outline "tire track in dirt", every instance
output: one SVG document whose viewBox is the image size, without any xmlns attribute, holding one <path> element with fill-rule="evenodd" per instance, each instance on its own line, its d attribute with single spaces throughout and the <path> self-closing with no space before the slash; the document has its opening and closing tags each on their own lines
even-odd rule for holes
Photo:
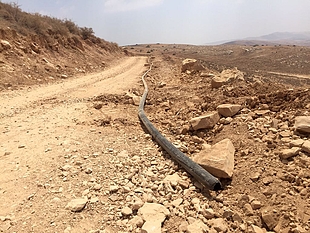
<svg viewBox="0 0 310 233">
<path fill-rule="evenodd" d="M 17 91 L 0 93 L 0 118 L 7 116 L 11 116 L 15 113 L 17 113 L 28 107 L 31 103 L 35 103 L 38 101 L 43 101 L 47 99 L 54 99 L 65 100 L 75 98 L 83 98 L 92 97 L 103 93 L 108 94 L 118 94 L 131 87 L 132 84 L 137 82 L 139 75 L 144 69 L 143 65 L 146 60 L 144 57 L 130 57 L 120 61 L 119 60 L 118 64 L 102 72 L 67 80 L 56 84 L 40 86 Z"/>
<path fill-rule="evenodd" d="M 76 145 L 77 146 L 82 144 L 91 145 L 89 126 L 82 126 L 77 124 L 75 120 L 81 118 L 85 118 L 87 107 L 87 103 L 83 102 L 83 98 L 88 98 L 102 94 L 120 94 L 133 87 L 138 85 L 141 75 L 145 69 L 144 64 L 146 61 L 146 57 L 129 57 L 122 60 L 116 65 L 100 73 L 89 75 L 68 80 L 56 84 L 37 87 L 31 89 L 18 91 L 9 93 L 5 92 L 0 94 L 0 123 L 1 127 L 0 142 L 0 168 L 1 172 L 0 181 L 0 216 L 14 215 L 21 210 L 20 207 L 25 201 L 30 199 L 35 195 L 39 195 L 36 190 L 44 184 L 38 184 L 37 181 L 47 178 L 57 170 L 59 165 L 57 161 L 61 158 Z M 63 144 L 71 145 L 64 149 Z M 52 103 L 49 101 L 53 99 Z"/>
</svg>

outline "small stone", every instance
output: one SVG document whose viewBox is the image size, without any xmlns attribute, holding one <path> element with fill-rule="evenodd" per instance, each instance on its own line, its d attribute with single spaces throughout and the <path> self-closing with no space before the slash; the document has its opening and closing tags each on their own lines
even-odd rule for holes
<svg viewBox="0 0 310 233">
<path fill-rule="evenodd" d="M 304 140 L 302 139 L 298 139 L 296 140 L 292 140 L 289 145 L 291 146 L 289 147 L 302 147 L 302 146 L 304 142 Z"/>
<path fill-rule="evenodd" d="M 235 212 L 232 216 L 233 221 L 240 223 L 244 222 L 243 221 L 242 217 L 241 216 L 238 212 Z"/>
<path fill-rule="evenodd" d="M 0 43 L 1 47 L 0 45 L 1 49 L 0 47 L 1 51 L 3 49 L 4 50 L 8 50 L 12 48 L 11 43 L 10 45 L 9 41 L 4 40 L 0 40 Z"/>
<path fill-rule="evenodd" d="M 103 106 L 103 104 L 101 103 L 95 103 L 94 102 L 93 107 L 98 110 L 102 108 Z"/>
<path fill-rule="evenodd" d="M 256 172 L 250 175 L 250 179 L 255 182 L 256 181 L 259 179 L 261 174 L 258 172 Z"/>
<path fill-rule="evenodd" d="M 259 209 L 263 206 L 262 205 L 260 201 L 253 201 L 251 204 L 251 205 L 253 209 L 254 210 Z"/>
<path fill-rule="evenodd" d="M 219 121 L 220 124 L 228 125 L 229 124 L 233 121 L 233 118 L 229 117 L 225 118 L 221 118 Z"/>
<path fill-rule="evenodd" d="M 244 210 L 246 211 L 244 211 L 247 216 L 252 216 L 254 213 L 252 206 L 248 203 L 244 204 Z"/>
<path fill-rule="evenodd" d="M 245 224 L 240 224 L 239 228 L 243 231 L 246 231 L 247 228 Z"/>
<path fill-rule="evenodd" d="M 273 230 L 274 228 L 277 224 L 277 222 L 275 214 L 272 210 L 267 208 L 267 209 L 262 210 L 261 215 L 262 213 L 262 219 L 264 223 L 265 223 L 269 230 Z"/>
<path fill-rule="evenodd" d="M 269 110 L 269 105 L 267 104 L 261 104 L 260 109 L 263 110 Z"/>
<path fill-rule="evenodd" d="M 143 227 L 142 226 L 144 222 L 142 218 L 143 217 L 138 216 L 134 216 L 128 223 L 133 226 L 139 227 Z"/>
<path fill-rule="evenodd" d="M 209 221 L 208 223 L 218 232 L 227 232 L 228 228 L 226 223 L 224 219 L 222 218 L 218 218 L 210 220 Z"/>
<path fill-rule="evenodd" d="M 214 218 L 215 214 L 214 210 L 210 208 L 208 208 L 202 211 L 203 216 L 207 219 L 211 219 Z"/>
<path fill-rule="evenodd" d="M 189 225 L 186 221 L 182 221 L 180 225 L 179 226 L 179 232 L 186 232 L 187 230 L 188 225 Z"/>
<path fill-rule="evenodd" d="M 291 136 L 291 131 L 283 131 L 279 133 L 282 138 L 287 138 Z"/>
<path fill-rule="evenodd" d="M 83 210 L 86 204 L 87 204 L 88 200 L 83 198 L 78 198 L 80 199 L 74 199 L 69 202 L 65 208 L 68 209 L 69 209 L 74 212 L 78 212 L 82 210 L 82 208 Z"/>
<path fill-rule="evenodd" d="M 117 192 L 119 190 L 119 186 L 117 185 L 112 185 L 112 187 L 111 185 L 109 189 L 111 193 Z"/>
<path fill-rule="evenodd" d="M 223 214 L 223 218 L 224 218 L 228 219 L 232 217 L 234 213 L 233 212 L 233 211 L 229 209 L 225 209 L 227 210 L 224 210 Z"/>
<path fill-rule="evenodd" d="M 133 210 L 137 210 L 141 208 L 144 204 L 145 203 L 141 200 L 143 199 L 137 198 L 136 198 L 133 200 L 132 207 Z"/>
<path fill-rule="evenodd" d="M 95 184 L 93 188 L 95 191 L 98 191 L 103 187 L 99 184 Z"/>
<path fill-rule="evenodd" d="M 82 193 L 82 197 L 85 197 L 89 194 L 90 190 L 88 189 L 84 190 Z"/>
<path fill-rule="evenodd" d="M 125 216 L 131 215 L 133 213 L 132 209 L 128 207 L 124 207 L 121 211 L 122 215 Z"/>
<path fill-rule="evenodd" d="M 259 227 L 255 225 L 251 225 L 252 232 L 255 233 L 265 233 L 266 231 Z"/>
<path fill-rule="evenodd" d="M 69 225 L 64 231 L 63 233 L 71 233 L 72 231 L 72 229 Z"/>
<path fill-rule="evenodd" d="M 85 173 L 87 174 L 91 174 L 92 173 L 92 169 L 90 168 L 86 168 Z"/>
<path fill-rule="evenodd" d="M 60 170 L 65 171 L 69 171 L 72 167 L 73 166 L 67 164 L 65 165 L 64 166 L 60 168 Z"/>
<path fill-rule="evenodd" d="M 185 188 L 185 189 L 189 187 L 189 182 L 186 180 L 180 180 L 178 181 L 180 186 L 183 188 Z"/>
<path fill-rule="evenodd" d="M 303 188 L 300 192 L 301 197 L 302 196 L 305 196 L 309 193 L 308 192 L 307 188 Z"/>
<path fill-rule="evenodd" d="M 178 185 L 179 181 L 181 180 L 180 176 L 176 173 L 172 174 L 174 175 L 167 175 L 164 180 L 164 183 L 170 183 L 172 187 L 173 186 L 174 187 Z"/>
<path fill-rule="evenodd" d="M 263 178 L 262 182 L 266 185 L 268 185 L 273 182 L 273 177 L 269 176 L 268 176 L 264 178 Z"/>
<path fill-rule="evenodd" d="M 200 203 L 200 199 L 198 198 L 193 198 L 191 201 L 191 202 L 193 205 L 198 204 Z"/>
<path fill-rule="evenodd" d="M 179 198 L 175 200 L 170 203 L 175 207 L 176 207 L 180 206 L 183 201 L 183 199 L 181 198 Z"/>
<path fill-rule="evenodd" d="M 52 151 L 52 148 L 49 148 L 45 149 L 45 153 L 46 152 Z"/>
<path fill-rule="evenodd" d="M 91 203 L 95 203 L 99 201 L 99 198 L 97 197 L 93 197 L 88 201 Z"/>
</svg>

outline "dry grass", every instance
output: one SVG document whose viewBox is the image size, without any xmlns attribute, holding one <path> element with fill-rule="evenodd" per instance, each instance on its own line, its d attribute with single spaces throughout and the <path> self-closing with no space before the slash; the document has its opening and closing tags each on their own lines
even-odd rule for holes
<svg viewBox="0 0 310 233">
<path fill-rule="evenodd" d="M 15 30 L 19 33 L 23 35 L 36 34 L 44 37 L 48 37 L 52 35 L 59 35 L 67 37 L 69 36 L 76 35 L 81 37 L 85 40 L 90 38 L 94 35 L 93 28 L 81 27 L 77 26 L 75 23 L 68 19 L 63 20 L 52 17 L 42 15 L 37 13 L 31 14 L 32 13 L 23 12 L 20 7 L 17 3 L 10 3 L 8 4 L 0 2 L 0 14 L 1 24 L 11 28 Z"/>
</svg>

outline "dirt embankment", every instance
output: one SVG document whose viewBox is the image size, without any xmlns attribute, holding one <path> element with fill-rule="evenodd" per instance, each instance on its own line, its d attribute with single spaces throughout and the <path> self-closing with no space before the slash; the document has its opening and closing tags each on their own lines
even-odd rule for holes
<svg viewBox="0 0 310 233">
<path fill-rule="evenodd" d="M 38 14 L 32 14 L 22 11 L 16 3 L 7 4 L 0 2 L 0 90 L 8 90 L 20 88 L 24 86 L 36 84 L 50 83 L 73 76 L 99 71 L 105 69 L 112 61 L 125 56 L 127 54 L 116 43 L 108 42 L 103 39 L 96 37 L 92 28 L 80 27 L 68 19 L 62 20 Z"/>
<path fill-rule="evenodd" d="M 117 46 L 99 39 L 89 40 L 83 40 L 77 37 L 66 37 L 58 35 L 51 35 L 49 42 L 41 36 L 24 36 L 11 29 L 0 29 L 0 36 L 1 41 L 0 48 L 0 87 L 2 90 L 7 89 L 16 89 L 28 85 L 50 83 L 73 76 L 82 75 L 93 72 L 97 72 L 106 68 L 112 61 L 125 56 L 122 50 Z"/>
</svg>

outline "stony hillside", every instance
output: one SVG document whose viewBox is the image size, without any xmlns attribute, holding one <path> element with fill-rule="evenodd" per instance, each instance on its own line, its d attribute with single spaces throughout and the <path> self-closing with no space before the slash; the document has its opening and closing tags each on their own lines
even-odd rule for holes
<svg viewBox="0 0 310 233">
<path fill-rule="evenodd" d="M 24 85 L 40 84 L 70 77 L 82 73 L 93 72 L 104 68 L 113 60 L 118 57 L 125 55 L 122 49 L 115 43 L 108 42 L 95 36 L 92 28 L 82 27 L 78 26 L 70 20 L 62 20 L 38 14 L 30 14 L 22 11 L 17 4 L 6 4 L 0 2 L 0 90 L 9 89 L 15 89 Z"/>
</svg>

